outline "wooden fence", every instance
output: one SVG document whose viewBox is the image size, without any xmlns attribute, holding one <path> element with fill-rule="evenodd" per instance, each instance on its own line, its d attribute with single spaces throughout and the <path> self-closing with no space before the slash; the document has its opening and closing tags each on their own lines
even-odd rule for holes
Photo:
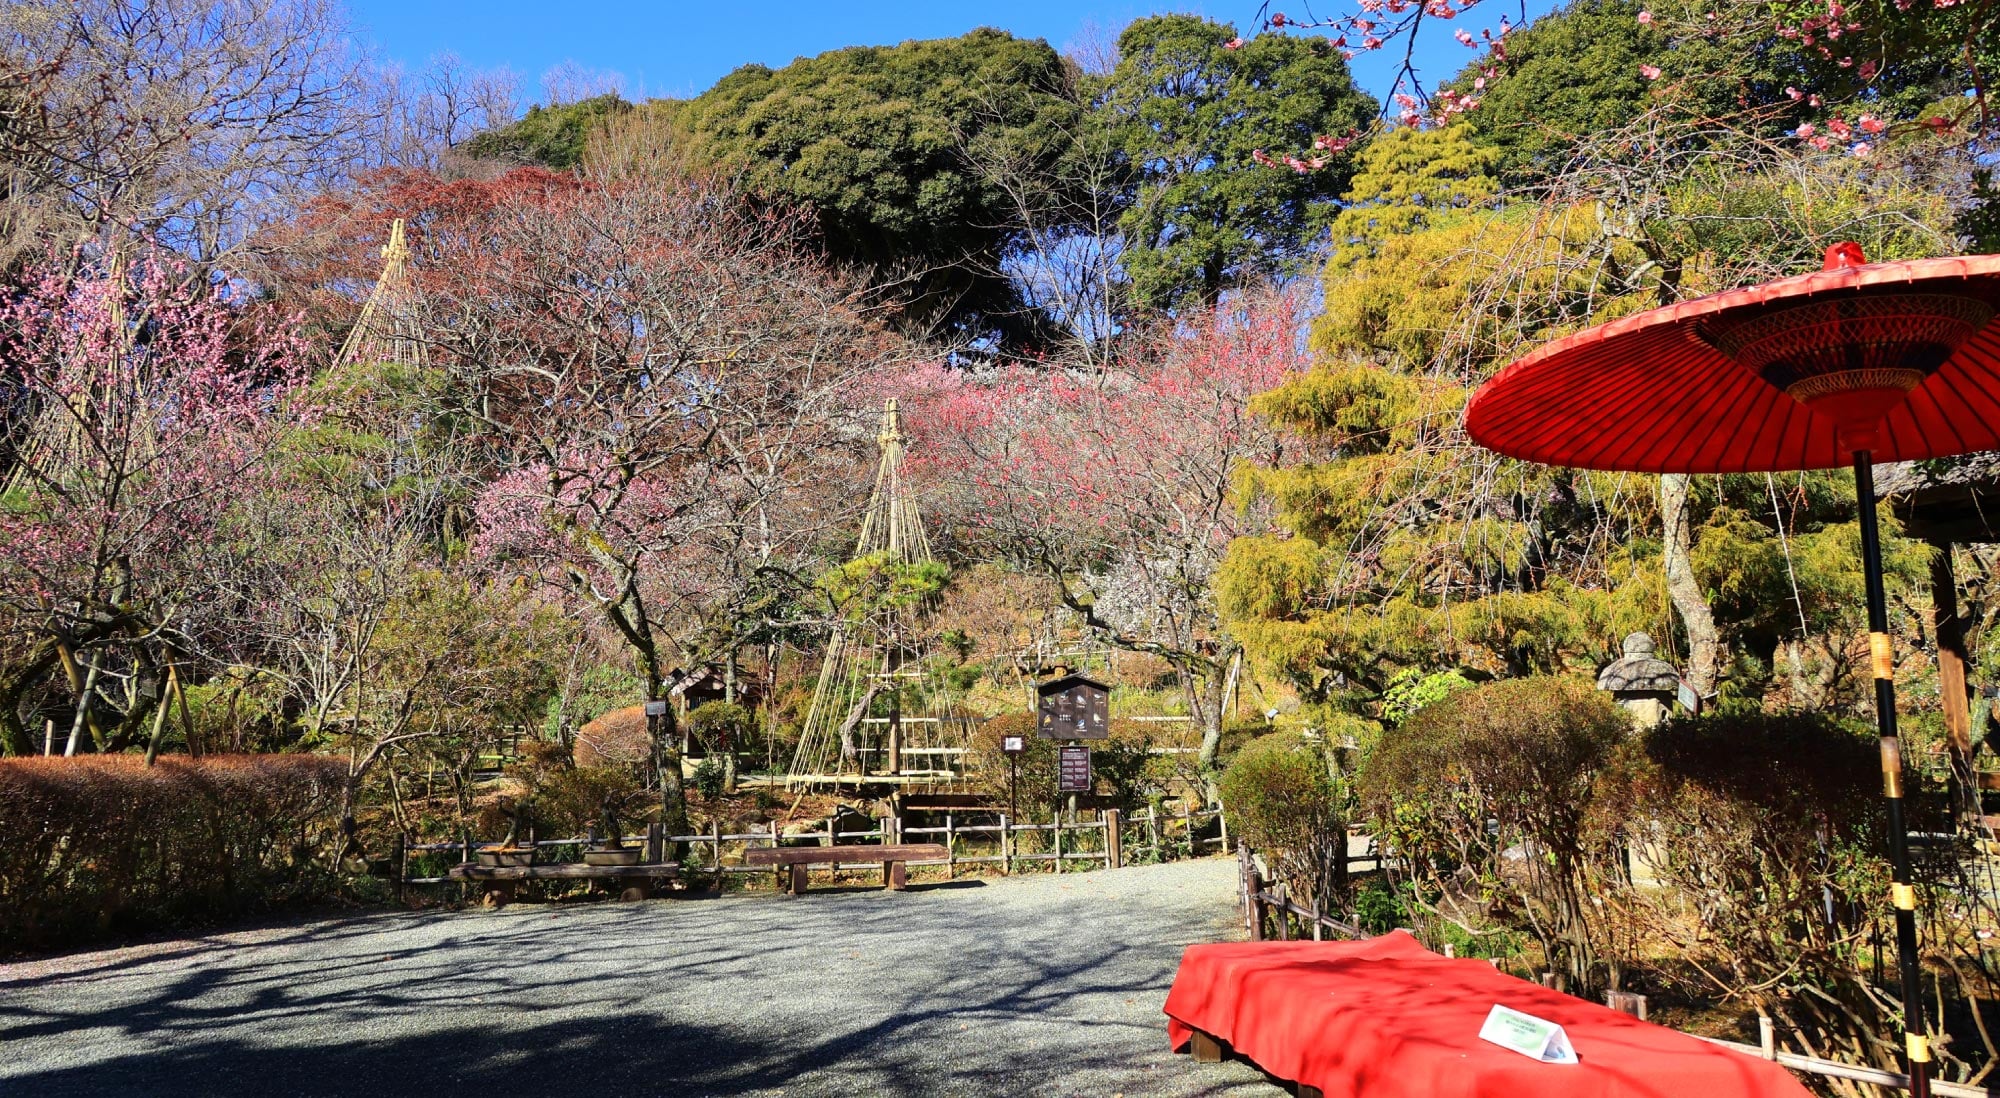
<svg viewBox="0 0 2000 1098">
<path fill-rule="evenodd" d="M 771 874 L 772 868 L 742 864 L 743 850 L 791 845 L 892 845 L 904 842 L 936 842 L 947 847 L 948 857 L 908 862 L 910 866 L 944 867 L 946 880 L 954 879 L 960 867 L 994 866 L 1004 875 L 1045 866 L 1056 873 L 1083 862 L 1086 868 L 1119 868 L 1138 854 L 1157 861 L 1229 850 L 1228 826 L 1218 812 L 1181 801 L 1176 811 L 1151 806 L 1135 814 L 1106 809 L 1094 820 L 1024 824 L 999 813 L 997 823 L 959 823 L 960 813 L 945 812 L 942 826 L 904 827 L 896 817 L 881 818 L 870 831 L 838 830 L 837 817 L 826 818 L 816 830 L 786 833 L 775 820 L 766 830 L 726 834 L 713 824 L 708 832 L 675 836 L 629 836 L 621 840 L 628 844 L 663 842 L 682 844 L 688 850 L 681 863 L 686 870 L 710 874 L 716 882 L 730 874 Z M 451 883 L 447 876 L 410 876 L 412 857 L 447 852 L 468 863 L 481 845 L 467 831 L 457 842 L 416 842 L 399 835 L 393 842 L 391 858 L 397 887 Z M 532 842 L 535 851 L 560 855 L 577 851 L 594 839 L 575 838 Z M 877 872 L 868 866 L 832 866 L 833 874 Z M 1208 822 L 1217 821 L 1217 835 L 1205 837 L 1200 833 Z M 973 845 L 983 842 L 989 853 L 974 852 Z"/>
<path fill-rule="evenodd" d="M 1301 934 L 1310 933 L 1312 940 L 1323 940 L 1327 934 L 1343 939 L 1364 940 L 1372 936 L 1360 927 L 1324 914 L 1317 903 L 1302 906 L 1290 899 L 1286 885 L 1266 883 L 1249 846 L 1238 843 L 1240 901 L 1249 938 L 1254 941 L 1266 940 L 1274 929 L 1279 940 L 1292 940 L 1292 918 L 1302 921 Z M 1774 1062 L 1795 1071 L 1899 1090 L 1911 1089 L 1909 1075 L 1777 1050 L 1773 1023 L 1769 1017 L 1760 1017 L 1760 1043 L 1756 1045 L 1693 1034 L 1689 1036 Z M 1931 1080 L 1930 1093 L 1941 1098 L 2000 1098 L 2000 1089 Z M 1612 990 L 1605 995 L 1606 1005 L 1644 1020 L 1648 1014 L 1645 995 Z M 1541 982 L 1560 990 L 1560 982 L 1552 973 L 1544 973 Z"/>
</svg>

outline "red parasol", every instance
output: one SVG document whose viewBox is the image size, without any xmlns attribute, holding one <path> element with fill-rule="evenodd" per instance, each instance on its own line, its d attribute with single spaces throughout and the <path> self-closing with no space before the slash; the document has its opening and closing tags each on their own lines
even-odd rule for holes
<svg viewBox="0 0 2000 1098">
<path fill-rule="evenodd" d="M 2000 255 L 1846 266 L 1860 251 L 1850 244 L 1830 251 L 1828 269 L 1655 309 L 1556 340 L 1508 366 L 1479 390 L 1467 408 L 1466 427 L 1479 443 L 1509 456 L 1570 467 L 1651 472 L 1722 473 L 1832 468 L 1848 464 L 1855 450 L 1869 450 L 1877 461 L 1904 461 L 2000 448 L 2000 326 L 1985 323 L 2000 307 Z"/>
<path fill-rule="evenodd" d="M 1877 717 L 1881 740 L 1907 1050 L 1913 1095 L 1925 1098 L 1929 1052 L 1923 1021 L 1914 910 L 1902 799 L 1903 778 L 1872 479 L 1872 460 L 1916 460 L 2000 448 L 2000 324 L 1988 323 L 2000 309 L 2000 255 L 1867 264 L 1858 245 L 1846 242 L 1828 250 L 1824 270 L 1651 310 L 1554 341 L 1508 366 L 1479 389 L 1467 407 L 1466 430 L 1482 445 L 1509 456 L 1570 467 L 1666 473 L 1723 473 L 1830 468 L 1851 462 L 1855 472 L 1867 586 Z"/>
</svg>

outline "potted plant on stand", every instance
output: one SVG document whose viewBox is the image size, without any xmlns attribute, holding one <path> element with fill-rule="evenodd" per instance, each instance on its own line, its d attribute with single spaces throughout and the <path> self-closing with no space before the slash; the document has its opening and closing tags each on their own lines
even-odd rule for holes
<svg viewBox="0 0 2000 1098">
<path fill-rule="evenodd" d="M 500 844 L 480 847 L 477 852 L 480 866 L 492 868 L 528 867 L 533 864 L 535 849 L 532 826 L 528 818 L 528 804 L 525 798 L 503 803 L 510 820 L 509 830 Z M 524 843 L 518 839 L 524 833 L 527 837 Z"/>
<path fill-rule="evenodd" d="M 638 864 L 642 851 L 641 847 L 624 845 L 622 827 L 618 819 L 614 795 L 608 793 L 601 802 L 600 819 L 602 838 L 593 835 L 584 852 L 585 864 L 595 866 L 628 866 Z"/>
</svg>

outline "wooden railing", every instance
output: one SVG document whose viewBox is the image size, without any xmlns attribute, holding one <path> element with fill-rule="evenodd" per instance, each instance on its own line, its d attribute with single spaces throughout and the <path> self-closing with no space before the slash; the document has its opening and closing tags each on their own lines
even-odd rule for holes
<svg viewBox="0 0 2000 1098">
<path fill-rule="evenodd" d="M 1286 885 L 1266 883 L 1248 844 L 1238 844 L 1240 903 L 1244 913 L 1246 931 L 1253 942 L 1270 938 L 1271 915 L 1276 914 L 1276 938 L 1290 941 L 1292 916 L 1299 918 L 1316 942 L 1328 932 L 1341 939 L 1365 940 L 1371 936 L 1362 928 L 1324 914 L 1317 903 L 1302 906 L 1289 898 Z M 1698 1039 L 1775 1062 L 1794 1071 L 1902 1090 L 1910 1089 L 1909 1075 L 1777 1050 L 1772 1018 L 1760 1016 L 1760 1043 L 1755 1045 L 1695 1034 Z M 2000 1098 L 2000 1088 L 1930 1081 L 1930 1093 L 1940 1098 Z M 1646 996 L 1630 992 L 1607 991 L 1606 1005 L 1644 1020 L 1647 1015 Z M 1543 973 L 1542 983 L 1560 989 L 1560 981 L 1551 973 Z"/>
<path fill-rule="evenodd" d="M 773 820 L 768 829 L 726 834 L 715 824 L 705 833 L 672 836 L 650 834 L 623 838 L 625 844 L 664 842 L 686 848 L 680 864 L 689 872 L 710 874 L 715 882 L 731 874 L 770 874 L 771 868 L 742 865 L 741 850 L 786 845 L 897 844 L 910 841 L 939 842 L 947 848 L 948 857 L 909 862 L 911 866 L 943 867 L 949 881 L 962 866 L 996 866 L 1003 875 L 1044 865 L 1059 873 L 1083 862 L 1086 868 L 1120 868 L 1132 853 L 1151 853 L 1153 860 L 1167 861 L 1184 848 L 1190 857 L 1229 850 L 1228 828 L 1218 812 L 1181 801 L 1177 811 L 1163 811 L 1154 805 L 1134 814 L 1105 809 L 1097 819 L 1024 824 L 1001 813 L 995 823 L 961 823 L 957 812 L 945 812 L 943 825 L 905 828 L 896 817 L 883 818 L 870 830 L 838 830 L 838 818 L 826 818 L 815 830 L 787 833 Z M 449 876 L 410 876 L 411 857 L 431 853 L 452 852 L 462 861 L 472 861 L 480 845 L 467 832 L 458 841 L 419 843 L 400 836 L 393 840 L 391 860 L 399 894 L 404 886 L 451 883 Z M 565 853 L 595 840 L 587 838 L 532 842 L 537 852 Z M 1218 821 L 1217 834 L 1206 838 L 1199 833 L 1209 821 Z M 1045 836 L 1048 842 L 1025 844 L 1037 849 L 1023 849 L 1023 836 Z M 835 867 L 834 874 L 875 871 L 864 867 Z M 991 852 L 975 853 L 968 848 L 983 840 Z M 734 858 L 728 848 L 740 844 Z"/>
</svg>

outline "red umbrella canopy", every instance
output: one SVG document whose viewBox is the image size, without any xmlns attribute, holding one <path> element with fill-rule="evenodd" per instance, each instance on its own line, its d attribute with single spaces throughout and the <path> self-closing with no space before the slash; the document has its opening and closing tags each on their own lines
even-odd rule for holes
<svg viewBox="0 0 2000 1098">
<path fill-rule="evenodd" d="M 1556 340 L 1506 367 L 1477 391 L 1466 410 L 1466 426 L 1474 441 L 1509 456 L 1560 466 L 1644 472 L 1726 473 L 1839 467 L 1863 449 L 1877 462 L 1922 459 L 2000 448 L 2000 324 L 1988 323 L 2000 310 L 2000 255 L 1865 264 L 1858 245 L 1847 243 L 1828 250 L 1825 270 L 1655 309 Z"/>
</svg>

